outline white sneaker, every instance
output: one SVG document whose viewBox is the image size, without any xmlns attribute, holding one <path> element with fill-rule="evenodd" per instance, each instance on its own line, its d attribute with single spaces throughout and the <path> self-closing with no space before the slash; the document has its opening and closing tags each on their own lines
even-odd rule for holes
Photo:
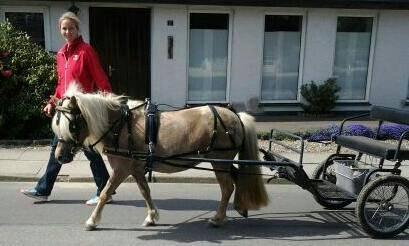
<svg viewBox="0 0 409 246">
<path fill-rule="evenodd" d="M 94 196 L 94 197 L 90 199 L 87 202 L 86 200 L 86 205 L 93 206 L 97 205 L 100 199 L 100 197 L 98 196 Z M 105 203 L 111 203 L 113 201 L 112 196 L 109 196 L 107 202 Z"/>
<path fill-rule="evenodd" d="M 49 201 L 49 196 L 47 196 L 39 194 L 35 188 L 30 188 L 32 189 L 21 189 L 20 192 L 25 195 L 29 197 L 37 200 L 43 202 Z"/>
</svg>

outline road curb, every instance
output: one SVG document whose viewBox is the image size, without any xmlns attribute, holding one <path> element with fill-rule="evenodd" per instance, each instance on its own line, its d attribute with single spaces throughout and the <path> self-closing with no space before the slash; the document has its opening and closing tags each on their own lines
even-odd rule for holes
<svg viewBox="0 0 409 246">
<path fill-rule="evenodd" d="M 31 140 L 25 139 L 21 140 L 5 139 L 0 139 L 0 145 L 13 146 L 19 146 L 17 147 L 24 146 L 45 146 L 50 145 L 52 139 L 39 139 Z"/>
</svg>

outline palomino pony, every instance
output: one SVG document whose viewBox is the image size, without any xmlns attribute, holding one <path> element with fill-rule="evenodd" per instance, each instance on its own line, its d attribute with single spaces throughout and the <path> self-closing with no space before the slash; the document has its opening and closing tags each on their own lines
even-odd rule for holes
<svg viewBox="0 0 409 246">
<path fill-rule="evenodd" d="M 53 118 L 52 127 L 59 140 L 55 153 L 56 159 L 61 163 L 70 162 L 80 147 L 94 146 L 99 153 L 104 153 L 104 148 L 111 148 L 115 145 L 117 149 L 128 150 L 130 143 L 133 151 L 147 153 L 148 148 L 145 142 L 145 110 L 141 101 L 127 101 L 125 97 L 112 94 L 83 94 L 74 86 L 69 89 L 65 97 L 57 108 L 57 112 Z M 169 112 L 159 112 L 159 120 L 155 156 L 166 157 L 185 155 L 192 157 L 233 160 L 237 153 L 242 160 L 258 160 L 258 148 L 253 117 L 245 113 L 235 113 L 228 109 L 221 107 L 200 106 L 193 108 Z M 213 225 L 218 227 L 226 221 L 226 210 L 230 198 L 235 188 L 234 207 L 241 215 L 247 217 L 248 209 L 257 209 L 268 204 L 268 197 L 260 173 L 260 167 L 256 165 L 238 165 L 238 169 L 231 163 L 211 163 L 221 190 L 221 199 L 215 216 L 208 221 Z M 112 174 L 100 196 L 100 200 L 85 225 L 87 230 L 94 230 L 100 221 L 102 210 L 108 198 L 130 174 L 134 177 L 147 206 L 147 217 L 142 225 L 147 226 L 154 225 L 159 218 L 159 213 L 152 200 L 149 187 L 145 177 L 145 161 L 129 157 L 113 154 L 107 154 L 109 163 L 112 168 Z M 153 164 L 153 170 L 157 172 L 172 173 L 182 171 L 197 165 L 198 161 L 158 161 Z M 121 117 L 121 105 L 125 103 L 134 110 L 128 111 L 129 119 L 119 128 L 115 138 L 112 129 Z M 169 165 L 170 162 L 179 166 Z"/>
</svg>

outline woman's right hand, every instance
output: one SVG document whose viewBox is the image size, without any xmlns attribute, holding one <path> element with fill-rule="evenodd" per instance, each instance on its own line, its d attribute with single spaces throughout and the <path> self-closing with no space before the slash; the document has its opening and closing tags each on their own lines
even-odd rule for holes
<svg viewBox="0 0 409 246">
<path fill-rule="evenodd" d="M 49 103 L 44 107 L 43 111 L 46 116 L 51 118 L 54 115 L 52 115 L 54 107 L 51 103 Z"/>
</svg>

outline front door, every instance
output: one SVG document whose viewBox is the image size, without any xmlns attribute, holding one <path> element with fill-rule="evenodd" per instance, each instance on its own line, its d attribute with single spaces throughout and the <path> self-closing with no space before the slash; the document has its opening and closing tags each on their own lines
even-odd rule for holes
<svg viewBox="0 0 409 246">
<path fill-rule="evenodd" d="M 98 53 L 103 67 L 109 78 L 115 94 L 123 94 L 129 96 L 134 99 L 138 99 L 142 100 L 150 96 L 150 9 L 128 8 L 119 8 L 91 7 L 89 11 L 90 33 L 90 42 Z"/>
</svg>

